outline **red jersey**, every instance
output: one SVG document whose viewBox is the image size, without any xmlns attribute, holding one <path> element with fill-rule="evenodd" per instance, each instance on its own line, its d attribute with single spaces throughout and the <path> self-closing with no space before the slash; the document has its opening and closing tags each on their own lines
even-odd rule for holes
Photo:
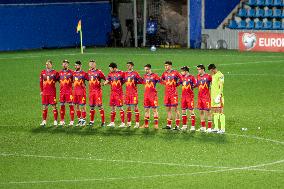
<svg viewBox="0 0 284 189">
<path fill-rule="evenodd" d="M 96 92 L 101 91 L 101 80 L 106 80 L 104 73 L 100 70 L 97 69 L 95 70 L 90 69 L 88 72 L 89 87 L 89 91 L 92 92 Z"/>
<path fill-rule="evenodd" d="M 112 93 L 123 94 L 123 91 L 122 86 L 124 82 L 125 74 L 123 71 L 118 71 L 114 72 L 110 72 L 107 78 L 107 79 L 110 83 L 111 87 L 111 91 Z"/>
<path fill-rule="evenodd" d="M 180 82 L 182 85 L 182 96 L 183 98 L 189 96 L 194 96 L 193 88 L 195 87 L 197 82 L 194 76 L 192 75 L 185 75 L 183 76 L 182 77 Z"/>
<path fill-rule="evenodd" d="M 74 71 L 73 73 L 74 89 L 74 95 L 85 95 L 86 93 L 86 88 L 85 81 L 88 80 L 88 76 L 87 73 L 81 70 L 82 71 Z"/>
<path fill-rule="evenodd" d="M 162 82 L 165 86 L 165 94 L 169 96 L 173 95 L 177 95 L 177 86 L 178 86 L 181 79 L 181 74 L 175 70 L 172 70 L 168 72 L 167 71 L 162 74 L 161 79 L 164 82 Z"/>
<path fill-rule="evenodd" d="M 139 74 L 138 72 L 134 71 L 126 71 L 128 72 L 123 72 L 125 73 L 124 78 L 126 86 L 126 93 L 129 94 L 137 94 L 137 84 L 141 84 L 142 83 L 142 79 Z"/>
<path fill-rule="evenodd" d="M 158 75 L 154 73 L 150 73 L 152 74 L 145 74 L 144 77 L 143 83 L 145 86 L 145 95 L 152 96 L 156 95 L 157 94 L 156 85 L 156 84 L 160 82 L 160 79 Z"/>
<path fill-rule="evenodd" d="M 212 80 L 212 76 L 208 74 L 203 74 L 205 75 L 198 75 L 197 78 L 198 94 L 198 98 L 201 98 L 206 99 L 210 98 L 210 85 Z"/>
<path fill-rule="evenodd" d="M 40 76 L 40 89 L 44 96 L 45 95 L 56 95 L 56 88 L 55 84 L 58 80 L 59 76 L 58 77 L 58 72 L 54 70 L 42 70 Z"/>
<path fill-rule="evenodd" d="M 59 73 L 60 90 L 60 94 L 72 94 L 72 90 L 73 76 L 73 71 L 69 69 L 67 70 L 61 70 Z"/>
</svg>

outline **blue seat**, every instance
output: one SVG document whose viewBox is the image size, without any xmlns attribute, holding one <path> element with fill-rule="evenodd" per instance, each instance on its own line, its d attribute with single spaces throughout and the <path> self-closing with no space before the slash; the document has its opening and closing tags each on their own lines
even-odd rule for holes
<svg viewBox="0 0 284 189">
<path fill-rule="evenodd" d="M 238 26 L 237 22 L 234 20 L 230 20 L 228 28 L 232 29 L 236 29 Z"/>
<path fill-rule="evenodd" d="M 238 16 L 242 18 L 246 17 L 247 16 L 247 12 L 246 9 L 240 9 L 238 12 Z"/>
<path fill-rule="evenodd" d="M 264 24 L 263 28 L 266 30 L 271 30 L 272 29 L 272 25 L 273 25 L 271 21 L 268 21 L 264 22 Z"/>
<path fill-rule="evenodd" d="M 251 18 L 255 17 L 255 9 L 249 9 L 247 13 L 247 16 Z"/>
<path fill-rule="evenodd" d="M 257 21 L 255 25 L 255 29 L 261 30 L 262 28 L 263 30 L 263 22 L 261 21 Z"/>
<path fill-rule="evenodd" d="M 276 18 L 281 18 L 282 17 L 282 13 L 281 9 L 274 9 L 273 12 L 273 16 L 271 17 Z"/>
<path fill-rule="evenodd" d="M 283 4 L 282 0 L 274 0 L 274 2 L 273 6 L 275 6 L 279 7 L 283 5 Z"/>
<path fill-rule="evenodd" d="M 264 9 L 258 9 L 257 8 L 255 17 L 262 18 L 264 17 Z"/>
<path fill-rule="evenodd" d="M 265 0 L 257 0 L 256 5 L 261 7 L 265 6 Z"/>
<path fill-rule="evenodd" d="M 284 30 L 284 22 L 282 22 L 282 30 Z"/>
<path fill-rule="evenodd" d="M 269 7 L 273 6 L 273 0 L 266 0 L 265 2 L 265 6 Z"/>
<path fill-rule="evenodd" d="M 238 29 L 246 29 L 246 26 L 247 24 L 245 20 L 241 20 L 238 24 Z"/>
<path fill-rule="evenodd" d="M 247 4 L 248 5 L 253 7 L 258 6 L 256 4 L 256 0 L 249 0 Z"/>
<path fill-rule="evenodd" d="M 264 17 L 269 18 L 271 18 L 273 14 L 273 10 L 271 9 L 267 9 L 266 11 L 265 9 Z"/>
<path fill-rule="evenodd" d="M 283 8 L 281 17 L 284 18 L 284 10 Z"/>
<path fill-rule="evenodd" d="M 281 30 L 281 22 L 280 21 L 276 21 L 274 22 L 273 23 L 273 29 L 276 30 Z"/>
<path fill-rule="evenodd" d="M 247 24 L 246 30 L 247 29 L 254 29 L 255 25 L 255 22 L 253 20 L 249 20 Z"/>
</svg>

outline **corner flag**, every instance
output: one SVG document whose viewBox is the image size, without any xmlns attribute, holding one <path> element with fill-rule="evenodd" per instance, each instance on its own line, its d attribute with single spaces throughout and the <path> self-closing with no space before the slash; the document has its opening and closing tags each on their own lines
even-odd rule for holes
<svg viewBox="0 0 284 189">
<path fill-rule="evenodd" d="M 80 19 L 77 25 L 77 33 L 80 32 L 80 38 L 81 50 L 81 54 L 83 54 L 83 47 L 82 40 L 83 36 L 82 38 L 82 32 L 81 21 Z"/>
</svg>

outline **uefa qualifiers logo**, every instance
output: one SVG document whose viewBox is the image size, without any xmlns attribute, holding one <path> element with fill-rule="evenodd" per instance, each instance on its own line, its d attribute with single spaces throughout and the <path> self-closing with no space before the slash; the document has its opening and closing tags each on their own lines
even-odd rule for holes
<svg viewBox="0 0 284 189">
<path fill-rule="evenodd" d="M 256 46 L 257 42 L 257 38 L 255 33 L 244 33 L 242 37 L 242 42 L 245 47 L 245 49 L 249 51 L 250 50 L 254 48 Z"/>
</svg>

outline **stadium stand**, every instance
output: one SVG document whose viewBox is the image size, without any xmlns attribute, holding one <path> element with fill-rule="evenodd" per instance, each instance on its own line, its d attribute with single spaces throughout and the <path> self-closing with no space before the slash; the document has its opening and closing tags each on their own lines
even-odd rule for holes
<svg viewBox="0 0 284 189">
<path fill-rule="evenodd" d="M 226 24 L 227 28 L 232 29 L 265 30 L 284 30 L 284 0 L 244 0 L 240 2 L 238 10 L 232 16 L 229 20 L 228 24 Z"/>
</svg>

